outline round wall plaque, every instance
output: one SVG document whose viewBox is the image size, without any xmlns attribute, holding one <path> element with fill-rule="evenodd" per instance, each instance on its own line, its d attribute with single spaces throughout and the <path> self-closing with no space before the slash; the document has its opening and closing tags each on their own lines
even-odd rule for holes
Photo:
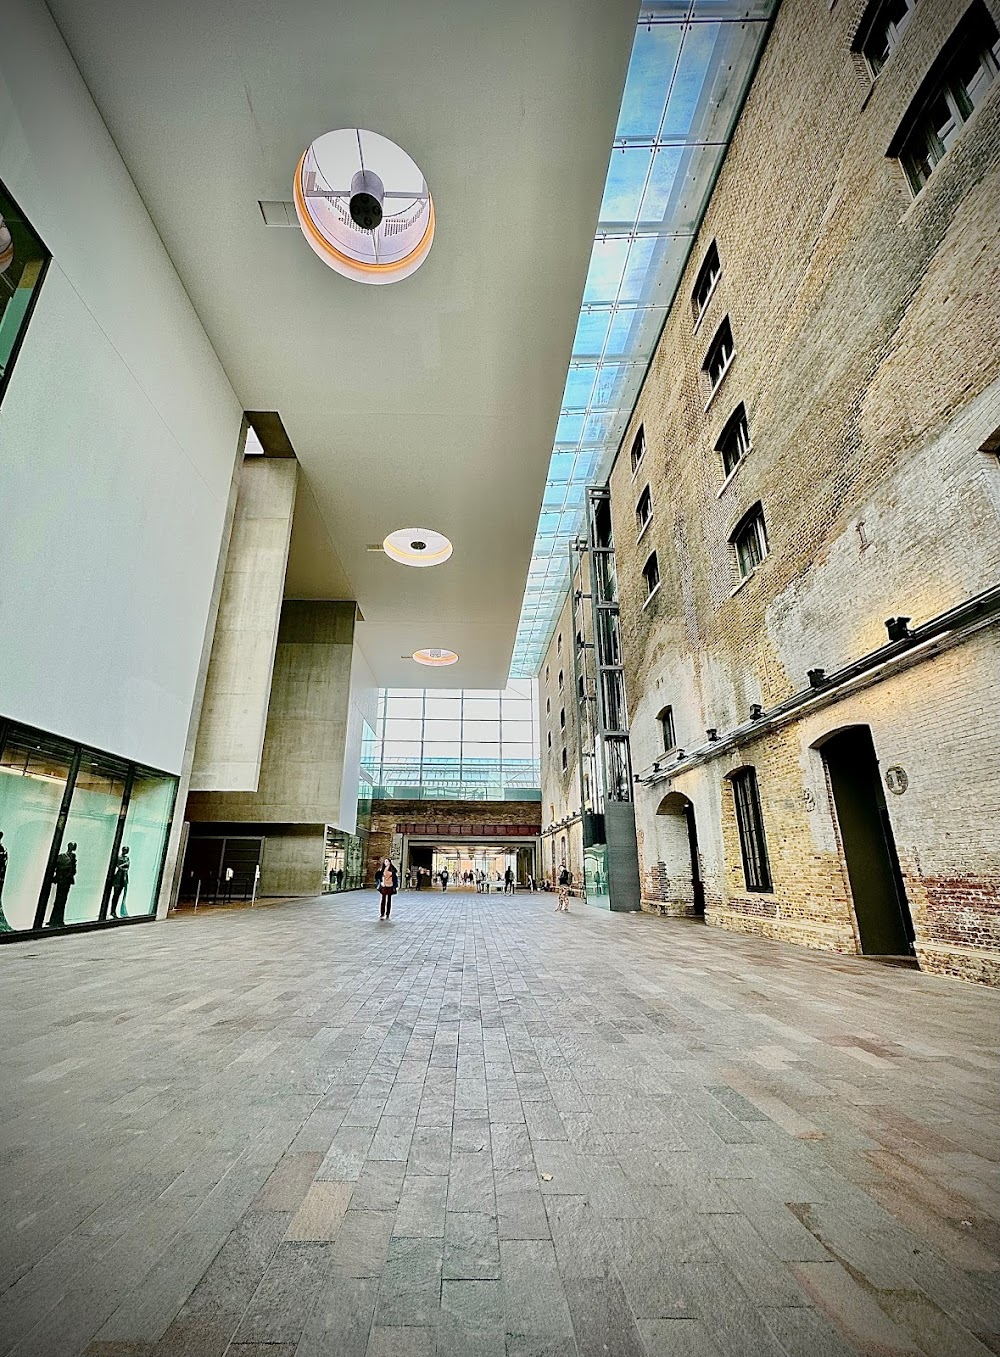
<svg viewBox="0 0 1000 1357">
<path fill-rule="evenodd" d="M 902 795 L 907 789 L 909 780 L 905 769 L 897 764 L 886 769 L 885 778 L 886 785 L 891 794 Z"/>
</svg>

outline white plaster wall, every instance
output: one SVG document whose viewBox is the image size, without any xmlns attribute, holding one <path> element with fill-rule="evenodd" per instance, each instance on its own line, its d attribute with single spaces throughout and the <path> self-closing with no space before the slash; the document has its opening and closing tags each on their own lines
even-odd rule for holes
<svg viewBox="0 0 1000 1357">
<path fill-rule="evenodd" d="M 141 200 L 45 6 L 38 0 L 6 0 L 0 49 L 0 174 L 54 257 L 0 411 L 0 713 L 176 773 L 181 768 L 241 423 L 241 408 Z"/>
<path fill-rule="evenodd" d="M 352 658 L 348 717 L 340 807 L 337 827 L 350 834 L 357 831 L 357 804 L 360 778 L 359 773 L 364 721 L 374 730 L 376 722 L 377 698 L 377 686 L 369 664 L 358 643 L 356 630 Z"/>
</svg>

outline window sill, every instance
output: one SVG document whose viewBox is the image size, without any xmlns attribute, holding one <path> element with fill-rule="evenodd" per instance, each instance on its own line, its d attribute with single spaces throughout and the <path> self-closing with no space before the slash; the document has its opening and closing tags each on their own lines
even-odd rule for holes
<svg viewBox="0 0 1000 1357">
<path fill-rule="evenodd" d="M 916 213 L 919 204 L 926 202 L 929 196 L 927 191 L 935 182 L 939 175 L 939 171 L 953 161 L 956 148 L 964 142 L 969 128 L 976 122 L 977 116 L 983 108 L 988 107 L 996 100 L 1000 91 L 1000 75 L 996 75 L 993 80 L 986 94 L 959 129 L 954 141 L 934 167 L 929 177 L 921 187 L 915 191 L 899 156 L 890 156 L 896 161 L 911 200 L 900 219 L 901 226 L 906 223 L 911 215 Z"/>
<path fill-rule="evenodd" d="M 638 534 L 636 540 L 637 545 L 642 542 L 643 539 L 651 524 L 652 518 L 651 514 L 641 529 Z"/>
<path fill-rule="evenodd" d="M 769 551 L 749 574 L 741 578 L 734 588 L 730 592 L 729 598 L 732 598 L 742 590 L 744 586 L 757 576 L 770 554 Z"/>
<path fill-rule="evenodd" d="M 648 594 L 642 605 L 641 610 L 645 610 L 654 598 L 656 597 L 660 590 L 662 584 L 658 583 Z"/>
<path fill-rule="evenodd" d="M 721 497 L 730 486 L 738 475 L 750 454 L 753 450 L 753 444 L 748 449 L 746 453 L 741 456 L 739 460 L 733 468 L 726 476 L 716 493 L 717 499 Z"/>
<path fill-rule="evenodd" d="M 735 355 L 733 353 L 712 389 L 704 408 L 704 412 L 707 413 L 725 382 L 726 377 L 733 366 Z"/>
<path fill-rule="evenodd" d="M 721 269 L 720 272 L 716 277 L 700 311 L 694 323 L 692 334 L 697 336 L 704 319 L 709 309 L 710 304 L 714 296 L 721 278 Z"/>
</svg>

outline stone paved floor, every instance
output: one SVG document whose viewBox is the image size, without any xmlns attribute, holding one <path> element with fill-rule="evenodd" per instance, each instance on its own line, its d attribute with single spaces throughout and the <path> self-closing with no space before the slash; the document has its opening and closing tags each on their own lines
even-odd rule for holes
<svg viewBox="0 0 1000 1357">
<path fill-rule="evenodd" d="M 374 894 L 174 919 L 170 923 L 0 949 L 4 1028 L 0 1114 L 0 1351 L 49 1357 L 426 1357 L 430 1354 L 611 1357 L 842 1357 L 850 1353 L 963 1357 L 999 1352 L 997 1047 L 1000 995 L 982 988 L 642 916 L 610 916 L 584 906 L 557 917 L 550 898 L 449 895 L 400 896 L 388 926 L 373 919 Z"/>
</svg>

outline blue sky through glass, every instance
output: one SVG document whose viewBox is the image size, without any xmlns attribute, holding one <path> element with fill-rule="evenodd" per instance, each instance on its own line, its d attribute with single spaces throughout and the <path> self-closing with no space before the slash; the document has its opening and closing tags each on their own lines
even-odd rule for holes
<svg viewBox="0 0 1000 1357">
<path fill-rule="evenodd" d="M 778 0 L 655 0 L 640 11 L 541 510 L 511 666 L 513 678 L 536 674 L 568 587 L 568 544 L 583 528 L 586 485 L 603 478 L 621 441 L 742 103 Z"/>
</svg>

